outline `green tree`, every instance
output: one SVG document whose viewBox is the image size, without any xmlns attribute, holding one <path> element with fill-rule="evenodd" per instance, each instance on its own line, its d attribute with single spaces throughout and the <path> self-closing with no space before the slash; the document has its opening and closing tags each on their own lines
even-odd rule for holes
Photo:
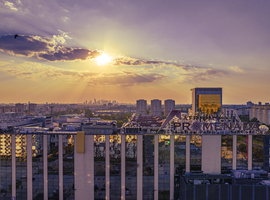
<svg viewBox="0 0 270 200">
<path fill-rule="evenodd" d="M 259 123 L 258 119 L 255 117 L 251 119 L 250 122 L 255 122 Z"/>
<path fill-rule="evenodd" d="M 242 142 L 239 146 L 239 148 L 238 148 L 240 152 L 244 152 L 245 153 L 247 149 L 247 145 L 243 143 Z"/>
<path fill-rule="evenodd" d="M 262 159 L 263 159 L 263 149 L 258 147 L 254 147 L 256 148 L 253 148 L 253 158 Z"/>
<path fill-rule="evenodd" d="M 240 118 L 242 122 L 250 122 L 249 117 L 249 115 L 239 115 L 239 119 Z"/>
<path fill-rule="evenodd" d="M 74 114 L 81 114 L 82 112 L 80 108 L 75 108 L 73 111 Z"/>
<path fill-rule="evenodd" d="M 110 115 L 98 115 L 99 118 L 106 120 L 116 120 L 117 122 L 117 127 L 121 127 L 123 123 L 127 121 L 132 115 L 132 113 L 119 113 L 117 114 L 113 113 Z"/>
<path fill-rule="evenodd" d="M 123 124 L 124 123 L 123 120 L 118 120 L 117 123 L 117 127 L 121 127 Z"/>
<path fill-rule="evenodd" d="M 93 114 L 91 109 L 85 109 L 85 116 L 83 117 L 89 118 L 93 117 Z"/>
</svg>

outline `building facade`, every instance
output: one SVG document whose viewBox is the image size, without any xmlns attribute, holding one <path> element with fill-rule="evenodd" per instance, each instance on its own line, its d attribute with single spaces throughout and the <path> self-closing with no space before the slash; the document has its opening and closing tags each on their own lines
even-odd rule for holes
<svg viewBox="0 0 270 200">
<path fill-rule="evenodd" d="M 157 99 L 153 99 L 155 100 L 151 100 L 151 115 L 160 116 L 162 115 L 162 113 L 161 100 Z"/>
<path fill-rule="evenodd" d="M 250 110 L 249 117 L 250 120 L 255 117 L 256 118 L 262 123 L 269 125 L 270 125 L 270 105 L 255 105 L 253 106 L 252 106 Z"/>
<path fill-rule="evenodd" d="M 164 115 L 167 116 L 168 115 L 170 111 L 175 109 L 175 101 L 171 99 L 167 99 L 169 100 L 165 100 L 164 103 Z"/>
<path fill-rule="evenodd" d="M 16 112 L 21 113 L 23 113 L 26 109 L 26 105 L 25 104 L 17 103 L 16 105 L 15 103 Z"/>
<path fill-rule="evenodd" d="M 32 113 L 36 112 L 37 108 L 37 104 L 33 103 L 29 103 L 29 112 Z"/>
<path fill-rule="evenodd" d="M 137 99 L 136 108 L 136 114 L 146 115 L 147 113 L 147 101 L 142 99 L 138 100 Z"/>
<path fill-rule="evenodd" d="M 222 103 L 222 88 L 193 88 L 192 90 L 191 88 L 192 94 L 192 113 L 193 117 L 197 112 L 200 112 L 204 114 L 213 114 L 220 111 Z"/>
</svg>

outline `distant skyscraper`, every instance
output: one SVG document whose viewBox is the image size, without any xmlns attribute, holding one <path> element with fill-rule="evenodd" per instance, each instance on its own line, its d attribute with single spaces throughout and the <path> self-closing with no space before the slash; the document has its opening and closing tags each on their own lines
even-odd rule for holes
<svg viewBox="0 0 270 200">
<path fill-rule="evenodd" d="M 140 114 L 144 115 L 147 114 L 147 101 L 142 99 L 138 100 L 137 101 L 137 105 L 136 114 Z"/>
<path fill-rule="evenodd" d="M 168 115 L 170 111 L 175 109 L 175 101 L 171 99 L 167 99 L 169 100 L 165 100 L 164 103 L 164 115 L 167 116 Z"/>
<path fill-rule="evenodd" d="M 192 90 L 191 88 L 192 94 L 192 115 L 195 115 L 196 112 L 201 112 L 205 114 L 213 114 L 217 112 L 221 109 L 222 101 L 222 88 L 193 88 Z"/>
<path fill-rule="evenodd" d="M 161 100 L 157 99 L 153 99 L 155 100 L 151 100 L 151 114 L 157 116 L 161 116 L 162 110 L 161 104 Z"/>
</svg>

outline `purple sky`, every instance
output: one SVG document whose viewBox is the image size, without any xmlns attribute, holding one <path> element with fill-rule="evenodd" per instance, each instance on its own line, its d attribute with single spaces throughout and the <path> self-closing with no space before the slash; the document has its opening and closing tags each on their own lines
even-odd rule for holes
<svg viewBox="0 0 270 200">
<path fill-rule="evenodd" d="M 138 99 L 143 98 L 149 100 L 156 98 L 163 100 L 171 98 L 176 100 L 176 103 L 191 103 L 190 89 L 194 87 L 223 87 L 223 103 L 244 103 L 250 100 L 256 103 L 259 101 L 270 102 L 270 94 L 268 90 L 270 70 L 269 58 L 270 52 L 270 1 L 204 1 L 124 0 L 70 1 L 72 0 L 58 1 L 53 0 L 41 1 L 20 0 L 10 1 L 0 0 L 0 84 L 1 102 L 79 102 L 101 98 L 134 103 Z M 109 64 L 99 66 L 94 59 L 104 52 L 111 56 L 112 60 Z M 15 33 L 20 36 L 14 40 Z"/>
</svg>

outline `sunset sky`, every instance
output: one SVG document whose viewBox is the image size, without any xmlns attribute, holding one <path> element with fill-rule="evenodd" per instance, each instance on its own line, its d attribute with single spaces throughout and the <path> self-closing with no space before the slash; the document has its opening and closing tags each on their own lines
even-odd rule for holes
<svg viewBox="0 0 270 200">
<path fill-rule="evenodd" d="M 262 102 L 270 102 L 270 1 L 252 0 L 223 1 L 209 0 L 205 1 L 183 0 L 84 0 L 59 0 L 18 0 L 10 1 L 0 0 L 0 103 L 13 103 L 30 101 L 34 103 L 49 102 L 70 103 L 96 99 L 108 99 L 120 102 L 133 103 L 138 99 L 162 99 L 174 99 L 177 104 L 184 103 L 191 103 L 191 88 L 198 87 L 223 87 L 223 104 L 243 104 L 250 100 L 255 103 Z M 15 39 L 14 34 L 20 35 Z"/>
</svg>

